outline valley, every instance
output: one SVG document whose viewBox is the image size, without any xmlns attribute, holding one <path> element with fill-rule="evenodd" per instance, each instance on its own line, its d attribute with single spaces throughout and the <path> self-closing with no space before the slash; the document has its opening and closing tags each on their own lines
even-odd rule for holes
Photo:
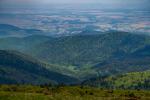
<svg viewBox="0 0 150 100">
<path fill-rule="evenodd" d="M 86 79 L 91 78 L 100 74 L 105 75 L 121 74 L 129 72 L 138 71 L 142 71 L 149 70 L 150 62 L 149 64 L 150 54 L 149 50 L 150 44 L 150 37 L 146 35 L 142 35 L 133 33 L 114 31 L 110 31 L 108 32 L 99 34 L 91 35 L 85 35 L 81 34 L 69 36 L 54 37 L 50 36 L 38 35 L 33 35 L 25 37 L 6 37 L 0 38 L 0 48 L 3 50 L 13 50 L 18 51 L 31 56 L 46 64 L 48 69 L 57 72 L 74 77 L 75 77 L 82 80 Z"/>
</svg>

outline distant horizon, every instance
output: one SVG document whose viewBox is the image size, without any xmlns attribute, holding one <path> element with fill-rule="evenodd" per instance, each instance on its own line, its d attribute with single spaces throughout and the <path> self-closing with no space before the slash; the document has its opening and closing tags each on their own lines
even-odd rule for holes
<svg viewBox="0 0 150 100">
<path fill-rule="evenodd" d="M 107 9 L 143 9 L 150 10 L 150 5 L 149 7 L 150 1 L 150 0 L 104 0 L 106 1 L 100 0 L 84 0 L 80 1 L 78 0 L 74 1 L 68 0 L 61 0 L 61 2 L 58 0 L 52 1 L 54 0 L 41 0 L 43 1 L 37 0 L 27 0 L 29 1 L 25 0 L 0 0 L 0 8 L 22 8 L 22 7 L 26 8 L 30 7 L 37 8 L 45 7 L 45 8 L 50 6 L 54 7 L 61 6 L 71 6 L 75 8 L 89 8 L 93 9 L 91 8 Z"/>
<path fill-rule="evenodd" d="M 149 4 L 150 0 L 117 0 L 105 0 L 107 1 L 99 0 L 85 0 L 78 2 L 76 2 L 80 0 L 77 0 L 73 2 L 70 0 L 63 0 L 59 3 L 58 0 L 52 1 L 54 0 L 26 0 L 28 1 L 22 0 L 0 0 L 0 23 L 8 24 L 21 27 L 22 28 L 30 28 L 44 30 L 42 31 L 52 33 L 59 34 L 64 34 L 77 33 L 83 30 L 89 29 L 89 27 L 92 27 L 92 31 L 97 31 L 118 30 L 129 32 L 137 32 L 143 34 L 150 34 L 150 21 L 149 17 L 150 13 Z"/>
</svg>

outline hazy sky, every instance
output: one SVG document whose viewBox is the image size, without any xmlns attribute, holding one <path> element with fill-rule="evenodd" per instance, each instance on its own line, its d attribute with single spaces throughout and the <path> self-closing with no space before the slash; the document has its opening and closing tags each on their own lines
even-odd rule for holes
<svg viewBox="0 0 150 100">
<path fill-rule="evenodd" d="M 117 3 L 136 3 L 149 2 L 149 0 L 0 0 L 1 3 L 23 3 L 27 2 L 25 3 L 29 2 L 32 3 L 30 2 L 37 3 L 112 3 L 110 4 Z"/>
<path fill-rule="evenodd" d="M 94 4 L 114 7 L 138 7 L 140 8 L 145 7 L 150 8 L 149 6 L 150 2 L 150 0 L 0 0 L 0 6 L 4 6 L 6 7 L 12 5 L 40 5 L 38 6 L 42 5 L 55 4 Z"/>
</svg>

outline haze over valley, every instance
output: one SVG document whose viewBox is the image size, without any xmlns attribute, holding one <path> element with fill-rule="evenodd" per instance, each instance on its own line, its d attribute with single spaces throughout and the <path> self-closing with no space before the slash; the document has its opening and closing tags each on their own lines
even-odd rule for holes
<svg viewBox="0 0 150 100">
<path fill-rule="evenodd" d="M 145 34 L 149 35 L 150 33 L 150 20 L 149 15 L 150 17 L 150 12 L 147 10 L 134 10 L 130 9 L 124 10 L 125 9 L 120 10 L 116 9 L 92 9 L 86 8 L 88 9 L 82 9 L 81 7 L 81 10 L 73 8 L 66 7 L 64 8 L 56 8 L 56 9 L 52 7 L 46 9 L 42 8 L 41 9 L 37 8 L 33 9 L 29 8 L 20 8 L 19 10 L 14 8 L 13 9 L 7 8 L 7 10 L 2 11 L 0 17 L 0 23 L 11 25 L 21 28 L 26 29 L 33 29 L 40 30 L 44 33 L 40 33 L 43 35 L 62 35 L 83 34 L 89 34 L 100 33 L 108 31 L 113 31 L 111 30 L 118 31 L 130 32 L 134 33 Z"/>
</svg>

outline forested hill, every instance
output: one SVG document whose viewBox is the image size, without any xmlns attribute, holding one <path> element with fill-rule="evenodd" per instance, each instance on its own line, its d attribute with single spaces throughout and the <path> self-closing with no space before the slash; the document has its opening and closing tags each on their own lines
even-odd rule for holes
<svg viewBox="0 0 150 100">
<path fill-rule="evenodd" d="M 16 83 L 25 84 L 39 84 L 52 83 L 52 84 L 63 83 L 70 84 L 70 83 L 79 82 L 76 79 L 62 74 L 47 70 L 42 63 L 38 62 L 38 61 L 31 57 L 15 51 L 8 51 L 0 50 L 0 84 L 18 84 Z"/>
<path fill-rule="evenodd" d="M 94 86 L 104 88 L 119 89 L 145 89 L 149 90 L 150 88 L 150 71 L 148 70 L 149 71 L 139 72 L 133 72 L 120 75 L 116 75 L 107 77 L 102 76 L 104 77 L 94 78 L 93 78 L 89 80 L 83 82 L 84 85 Z"/>
<path fill-rule="evenodd" d="M 56 37 L 52 37 L 41 35 L 34 35 L 27 37 L 20 38 L 16 37 L 14 37 L 0 38 L 0 49 L 7 50 L 7 49 L 12 50 L 16 50 L 26 54 L 31 55 L 37 59 L 53 65 L 57 65 L 57 68 L 55 68 L 57 72 L 64 73 L 62 74 L 83 78 L 81 79 L 90 78 L 98 74 L 97 73 L 97 72 L 101 72 L 103 74 L 112 74 L 125 73 L 135 71 L 142 71 L 149 70 L 150 62 L 149 63 L 150 58 L 150 54 L 149 50 L 150 44 L 150 36 L 146 35 L 125 32 L 115 31 L 110 31 L 105 33 L 97 34 L 82 34 L 67 36 Z M 53 67 L 49 67 L 50 70 Z"/>
</svg>

